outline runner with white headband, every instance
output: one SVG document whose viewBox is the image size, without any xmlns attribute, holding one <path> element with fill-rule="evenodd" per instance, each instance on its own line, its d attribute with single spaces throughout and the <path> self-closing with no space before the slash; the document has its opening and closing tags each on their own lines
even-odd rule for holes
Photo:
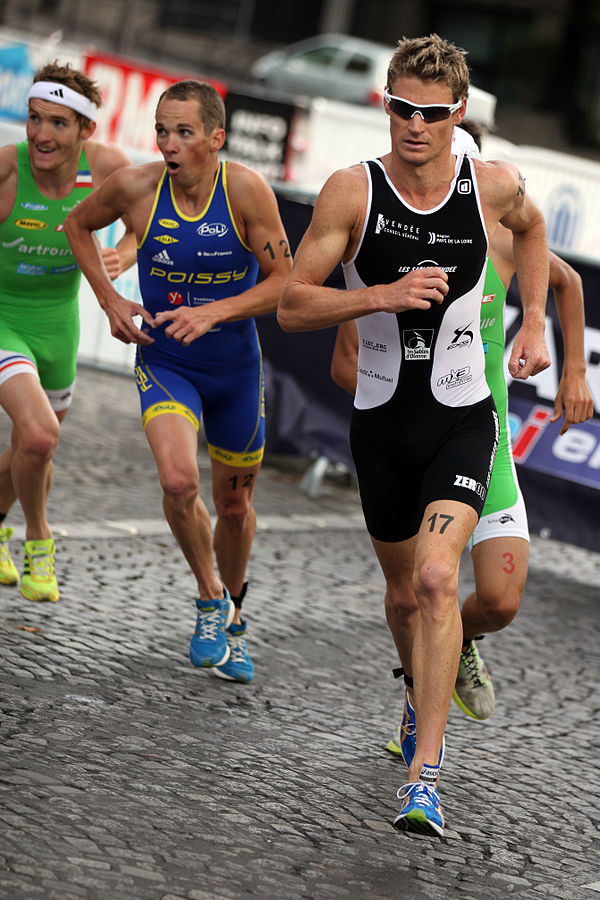
<svg viewBox="0 0 600 900">
<path fill-rule="evenodd" d="M 65 85 L 46 81 L 38 81 L 33 84 L 28 93 L 27 100 L 40 99 L 56 103 L 68 107 L 91 121 L 95 122 L 98 110 L 98 105 L 80 93 Z"/>
<path fill-rule="evenodd" d="M 0 583 L 21 585 L 21 594 L 31 600 L 57 601 L 59 592 L 54 570 L 54 543 L 46 515 L 46 506 L 53 470 L 52 458 L 59 440 L 59 427 L 73 396 L 79 331 L 78 294 L 81 274 L 70 249 L 62 226 L 67 213 L 110 174 L 130 161 L 120 150 L 91 141 L 101 100 L 99 88 L 83 73 L 55 62 L 38 70 L 28 96 L 27 140 L 0 149 L 0 403 L 12 421 L 12 442 L 0 457 Z M 4 526 L 4 519 L 16 498 L 20 501 L 27 524 L 22 579 L 10 555 L 9 542 L 14 530 Z M 135 238 L 128 230 L 117 246 L 103 251 L 104 262 L 110 276 L 114 278 L 135 260 Z"/>
</svg>

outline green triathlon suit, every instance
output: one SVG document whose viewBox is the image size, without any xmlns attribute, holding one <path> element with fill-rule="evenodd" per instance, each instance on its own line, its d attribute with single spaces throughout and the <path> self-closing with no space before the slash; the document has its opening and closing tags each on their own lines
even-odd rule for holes
<svg viewBox="0 0 600 900">
<path fill-rule="evenodd" d="M 481 334 L 485 351 L 485 375 L 496 405 L 500 429 L 499 442 L 485 504 L 479 522 L 474 531 L 470 542 L 471 546 L 493 537 L 517 537 L 529 540 L 526 512 L 512 456 L 508 411 L 508 395 L 504 369 L 505 335 L 503 315 L 507 292 L 490 259 L 488 259 L 481 309 L 480 322 Z"/>
<path fill-rule="evenodd" d="M 63 225 L 66 216 L 92 189 L 92 181 L 85 153 L 81 152 L 76 183 L 70 196 L 56 200 L 44 196 L 35 183 L 30 166 L 26 141 L 17 144 L 18 162 L 17 190 L 13 209 L 0 228 L 0 384 L 17 373 L 30 372 L 37 374 L 56 411 L 69 406 L 76 374 L 76 357 L 79 339 L 78 293 L 81 279 L 81 273 L 68 244 Z"/>
</svg>

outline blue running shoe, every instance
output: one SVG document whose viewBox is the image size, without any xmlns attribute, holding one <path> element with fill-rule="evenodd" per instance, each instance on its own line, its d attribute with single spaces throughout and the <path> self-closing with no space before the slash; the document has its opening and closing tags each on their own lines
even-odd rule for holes
<svg viewBox="0 0 600 900">
<path fill-rule="evenodd" d="M 241 624 L 232 623 L 227 629 L 226 638 L 230 651 L 229 659 L 223 664 L 213 669 L 214 674 L 223 679 L 244 683 L 250 682 L 254 676 L 254 667 L 246 646 L 245 638 L 247 623 L 244 619 Z"/>
<path fill-rule="evenodd" d="M 200 667 L 212 667 L 224 664 L 229 657 L 230 651 L 226 636 L 226 629 L 231 623 L 235 612 L 235 608 L 226 589 L 224 599 L 217 599 L 206 601 L 196 598 L 196 605 L 198 610 L 196 630 L 190 644 L 190 659 L 193 666 Z"/>
<path fill-rule="evenodd" d="M 409 700 L 408 692 L 406 692 L 405 699 L 405 703 L 402 720 L 386 745 L 386 749 L 393 754 L 397 756 L 402 756 L 407 767 L 410 768 L 416 749 L 416 729 L 415 712 Z M 438 762 L 438 766 L 441 767 L 443 762 L 445 750 L 445 736 L 443 736 Z"/>
<path fill-rule="evenodd" d="M 436 786 L 420 780 L 419 782 L 406 784 L 398 790 L 397 795 L 403 802 L 400 813 L 393 822 L 394 827 L 403 830 L 425 834 L 442 836 L 444 829 L 444 819 Z"/>
</svg>

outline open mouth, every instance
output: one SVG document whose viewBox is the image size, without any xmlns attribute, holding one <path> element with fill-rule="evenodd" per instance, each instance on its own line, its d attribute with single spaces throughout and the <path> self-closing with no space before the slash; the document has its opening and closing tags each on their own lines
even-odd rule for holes
<svg viewBox="0 0 600 900">
<path fill-rule="evenodd" d="M 167 161 L 166 165 L 169 172 L 170 173 L 175 173 L 180 168 L 180 164 L 177 163 L 172 161 Z"/>
</svg>

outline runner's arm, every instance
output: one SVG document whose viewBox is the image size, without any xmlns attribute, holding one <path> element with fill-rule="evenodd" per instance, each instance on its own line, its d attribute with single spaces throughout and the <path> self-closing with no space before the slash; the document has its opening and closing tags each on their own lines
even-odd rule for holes
<svg viewBox="0 0 600 900">
<path fill-rule="evenodd" d="M 65 220 L 65 230 L 75 258 L 109 320 L 112 335 L 125 343 L 151 344 L 154 339 L 138 328 L 133 321 L 134 317 L 140 315 L 148 325 L 152 326 L 152 318 L 142 305 L 127 300 L 114 289 L 103 261 L 100 245 L 94 233 L 127 214 L 127 204 L 135 200 L 141 176 L 137 167 L 126 167 L 115 172 L 71 211 Z"/>
<path fill-rule="evenodd" d="M 590 418 L 594 412 L 593 398 L 586 382 L 586 365 L 584 343 L 584 333 L 585 323 L 583 290 L 580 276 L 569 264 L 551 252 L 549 286 L 553 290 L 563 338 L 564 361 L 554 405 L 554 414 L 551 421 L 558 421 L 563 414 L 564 419 L 560 434 L 564 434 L 572 424 L 583 422 Z"/>
<path fill-rule="evenodd" d="M 515 167 L 509 164 L 502 164 L 496 167 L 500 188 L 506 190 L 510 206 L 508 211 L 499 221 L 513 232 L 513 247 L 516 273 L 519 285 L 523 310 L 523 320 L 521 328 L 514 341 L 508 367 L 510 374 L 515 378 L 523 380 L 544 370 L 551 364 L 545 341 L 545 314 L 548 278 L 548 252 L 545 223 L 542 214 L 526 192 L 524 179 Z"/>
<path fill-rule="evenodd" d="M 393 283 L 348 290 L 331 288 L 322 284 L 346 254 L 351 254 L 364 218 L 367 194 L 366 176 L 362 165 L 334 172 L 328 180 L 317 198 L 311 223 L 299 246 L 291 274 L 284 287 L 278 309 L 278 321 L 284 331 L 299 331 L 325 328 L 378 311 L 399 312 L 409 308 L 429 309 L 432 301 L 441 302 L 447 290 L 447 275 L 438 268 L 428 268 L 412 272 Z"/>
</svg>

